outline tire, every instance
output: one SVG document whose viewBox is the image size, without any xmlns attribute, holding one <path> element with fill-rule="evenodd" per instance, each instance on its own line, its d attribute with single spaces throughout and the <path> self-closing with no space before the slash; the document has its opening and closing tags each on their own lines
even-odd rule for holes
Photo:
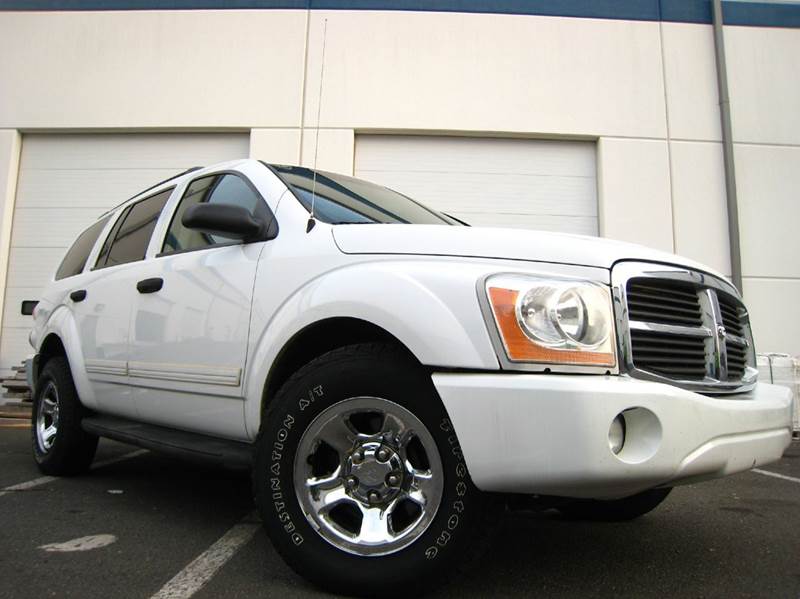
<svg viewBox="0 0 800 599">
<path fill-rule="evenodd" d="M 254 477 L 254 490 L 264 525 L 277 551 L 298 574 L 328 591 L 353 596 L 389 596 L 428 592 L 458 572 L 486 542 L 494 502 L 473 486 L 458 441 L 429 376 L 403 352 L 385 344 L 360 344 L 334 350 L 312 361 L 292 376 L 271 401 L 257 444 Z M 338 495 L 329 508 L 315 509 L 311 502 L 321 500 L 323 491 L 314 499 L 306 480 L 327 480 Z M 398 419 L 416 432 L 396 435 Z M 402 465 L 403 461 L 416 471 L 412 476 Z M 382 523 L 370 530 L 365 522 Z M 404 493 L 415 493 L 416 500 L 405 498 Z M 417 475 L 422 472 L 433 473 L 428 479 Z M 415 492 L 412 481 L 426 491 Z M 415 502 L 424 497 L 427 508 Z M 332 442 L 318 442 L 323 436 Z"/>
<path fill-rule="evenodd" d="M 650 512 L 660 505 L 667 497 L 672 489 L 668 487 L 648 490 L 626 498 L 615 500 L 577 500 L 558 507 L 561 513 L 571 519 L 601 522 L 617 522 L 633 520 Z"/>
<path fill-rule="evenodd" d="M 32 420 L 32 442 L 34 458 L 40 471 L 45 474 L 56 476 L 73 476 L 87 471 L 94 457 L 98 442 L 98 438 L 83 431 L 80 424 L 84 409 L 78 397 L 66 357 L 54 357 L 47 362 L 38 378 L 33 399 Z"/>
</svg>

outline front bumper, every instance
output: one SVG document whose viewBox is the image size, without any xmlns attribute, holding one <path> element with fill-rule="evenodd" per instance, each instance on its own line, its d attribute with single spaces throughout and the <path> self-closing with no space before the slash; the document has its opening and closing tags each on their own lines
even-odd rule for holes
<svg viewBox="0 0 800 599">
<path fill-rule="evenodd" d="M 719 397 L 709 397 L 664 384 L 617 376 L 522 374 L 435 374 L 433 380 L 457 433 L 471 477 L 478 488 L 489 491 L 610 499 L 631 495 L 648 488 L 677 485 L 740 472 L 779 459 L 791 441 L 791 390 L 774 385 L 758 384 L 751 392 Z M 608 437 L 612 421 L 625 410 L 626 442 L 618 456 L 610 450 Z"/>
</svg>

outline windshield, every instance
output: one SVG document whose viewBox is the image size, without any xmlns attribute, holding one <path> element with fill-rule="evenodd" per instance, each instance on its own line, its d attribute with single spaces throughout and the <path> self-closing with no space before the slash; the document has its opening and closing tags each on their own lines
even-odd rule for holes
<svg viewBox="0 0 800 599">
<path fill-rule="evenodd" d="M 305 208 L 310 212 L 312 200 L 312 186 L 314 190 L 314 215 L 316 219 L 329 224 L 373 224 L 380 223 L 403 224 L 421 224 L 456 225 L 461 224 L 455 219 L 426 207 L 393 190 L 358 179 L 328 172 L 316 171 L 316 183 L 314 187 L 314 170 L 303 167 L 269 165 L 286 184 Z"/>
</svg>

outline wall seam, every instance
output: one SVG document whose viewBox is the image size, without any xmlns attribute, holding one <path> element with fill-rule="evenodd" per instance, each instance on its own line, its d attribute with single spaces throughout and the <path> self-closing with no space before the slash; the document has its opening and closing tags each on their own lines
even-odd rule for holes
<svg viewBox="0 0 800 599">
<path fill-rule="evenodd" d="M 672 144 L 671 135 L 668 94 L 667 90 L 666 61 L 664 45 L 663 26 L 663 22 L 659 20 L 659 40 L 661 60 L 661 69 L 664 99 L 664 107 L 668 161 L 669 189 L 671 226 L 672 252 L 677 252 L 677 242 L 675 216 L 675 203 L 673 179 L 674 175 L 672 151 L 671 142 Z"/>
<path fill-rule="evenodd" d="M 302 158 L 304 133 L 306 96 L 308 65 L 310 30 L 310 19 L 311 13 L 309 1 L 306 13 L 304 40 L 304 53 L 303 72 L 301 92 L 300 120 L 299 127 L 299 138 L 297 165 L 302 164 Z"/>
</svg>

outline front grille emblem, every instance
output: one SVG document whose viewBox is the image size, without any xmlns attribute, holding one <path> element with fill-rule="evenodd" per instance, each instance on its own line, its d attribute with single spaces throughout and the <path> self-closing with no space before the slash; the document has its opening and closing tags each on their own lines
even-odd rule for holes
<svg viewBox="0 0 800 599">
<path fill-rule="evenodd" d="M 718 335 L 720 339 L 726 339 L 727 335 L 726 329 L 723 325 L 719 325 L 717 328 Z"/>
</svg>

